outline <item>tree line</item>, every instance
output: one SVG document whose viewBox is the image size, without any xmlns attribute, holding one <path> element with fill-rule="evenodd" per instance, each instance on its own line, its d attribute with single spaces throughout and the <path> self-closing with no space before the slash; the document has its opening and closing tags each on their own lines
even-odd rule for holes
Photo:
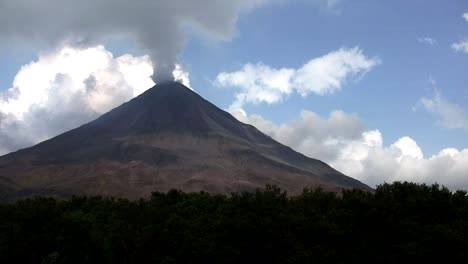
<svg viewBox="0 0 468 264">
<path fill-rule="evenodd" d="M 205 193 L 185 193 L 175 190 L 165 193 L 153 193 L 150 199 L 135 201 L 98 197 L 76 197 L 66 200 L 42 197 L 21 200 L 11 204 L 0 204 L 0 263 L 252 263 L 395 263 L 405 261 L 436 261 L 468 263 L 468 197 L 465 191 L 452 192 L 443 186 L 396 182 L 378 186 L 374 192 L 347 190 L 338 194 L 318 189 L 305 189 L 301 195 L 291 197 L 273 185 L 251 193 L 234 193 L 227 195 L 217 195 Z"/>
</svg>

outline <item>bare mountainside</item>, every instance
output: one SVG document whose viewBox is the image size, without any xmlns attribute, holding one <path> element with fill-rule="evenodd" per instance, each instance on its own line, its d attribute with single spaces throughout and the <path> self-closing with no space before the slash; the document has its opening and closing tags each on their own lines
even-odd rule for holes
<svg viewBox="0 0 468 264">
<path fill-rule="evenodd" d="M 9 200 L 36 195 L 49 195 L 63 197 L 77 194 L 113 196 L 133 199 L 147 197 L 154 191 L 167 191 L 174 188 L 186 191 L 205 191 L 215 193 L 226 193 L 236 191 L 247 191 L 270 184 L 277 185 L 292 194 L 299 193 L 303 188 L 320 186 L 329 190 L 337 190 L 352 188 L 371 189 L 360 182 L 344 175 L 319 160 L 309 158 L 277 142 L 254 127 L 240 122 L 228 113 L 220 109 L 178 82 L 165 82 L 155 86 L 141 95 L 86 124 L 29 148 L 23 149 L 0 157 L 0 187 L 2 200 Z"/>
</svg>

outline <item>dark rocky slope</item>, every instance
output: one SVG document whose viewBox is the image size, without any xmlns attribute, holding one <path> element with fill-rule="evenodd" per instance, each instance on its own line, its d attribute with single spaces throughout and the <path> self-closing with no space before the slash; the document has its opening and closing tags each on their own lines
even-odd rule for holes
<svg viewBox="0 0 468 264">
<path fill-rule="evenodd" d="M 118 107 L 89 123 L 34 146 L 0 157 L 0 188 L 4 201 L 37 194 L 64 196 L 75 194 L 108 195 L 133 199 L 148 196 L 153 191 L 166 191 L 173 188 L 189 191 L 203 190 L 215 193 L 250 190 L 270 184 L 275 184 L 293 194 L 300 192 L 303 188 L 321 186 L 329 191 L 352 188 L 369 189 L 369 187 L 335 170 L 323 162 L 305 156 L 263 134 L 254 127 L 240 122 L 228 113 L 218 108 L 178 82 L 166 82 L 155 86 L 136 98 Z"/>
</svg>

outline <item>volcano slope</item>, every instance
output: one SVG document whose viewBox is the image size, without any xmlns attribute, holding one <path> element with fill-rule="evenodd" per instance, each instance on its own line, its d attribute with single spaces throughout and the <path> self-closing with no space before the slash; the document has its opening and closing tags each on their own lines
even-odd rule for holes
<svg viewBox="0 0 468 264">
<path fill-rule="evenodd" d="M 64 197 L 75 195 L 95 195 L 112 196 L 133 199 L 149 197 L 151 192 L 178 189 L 189 192 L 202 190 L 213 193 L 226 193 L 240 191 L 250 191 L 268 184 L 276 185 L 292 194 L 297 194 L 307 187 L 319 187 L 335 191 L 353 188 L 371 190 L 368 186 L 335 170 L 323 162 L 305 156 L 277 142 L 250 125 L 241 122 L 178 82 L 164 82 L 153 87 L 137 97 L 105 114 L 93 121 L 29 148 L 23 149 L 0 157 L 0 187 L 2 200 L 11 200 L 37 195 Z"/>
</svg>

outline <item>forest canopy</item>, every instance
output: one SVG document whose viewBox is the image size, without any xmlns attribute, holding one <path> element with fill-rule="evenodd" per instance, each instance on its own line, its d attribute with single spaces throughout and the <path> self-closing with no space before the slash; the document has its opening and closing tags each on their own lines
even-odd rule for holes
<svg viewBox="0 0 468 264">
<path fill-rule="evenodd" d="M 205 193 L 185 193 L 175 190 L 165 193 L 154 193 L 150 199 L 135 201 L 98 197 L 74 197 L 68 200 L 40 197 L 18 201 L 12 204 L 0 204 L 0 263 L 196 263 L 200 262 L 233 263 L 247 262 L 268 263 L 351 263 L 358 262 L 393 263 L 403 261 L 461 261 L 468 264 L 468 197 L 465 191 L 452 192 L 442 186 L 395 182 L 378 186 L 374 192 L 348 190 L 338 194 L 318 189 L 305 189 L 301 195 L 291 197 L 273 185 L 252 193 L 233 193 L 229 195 L 216 195 Z"/>
</svg>

